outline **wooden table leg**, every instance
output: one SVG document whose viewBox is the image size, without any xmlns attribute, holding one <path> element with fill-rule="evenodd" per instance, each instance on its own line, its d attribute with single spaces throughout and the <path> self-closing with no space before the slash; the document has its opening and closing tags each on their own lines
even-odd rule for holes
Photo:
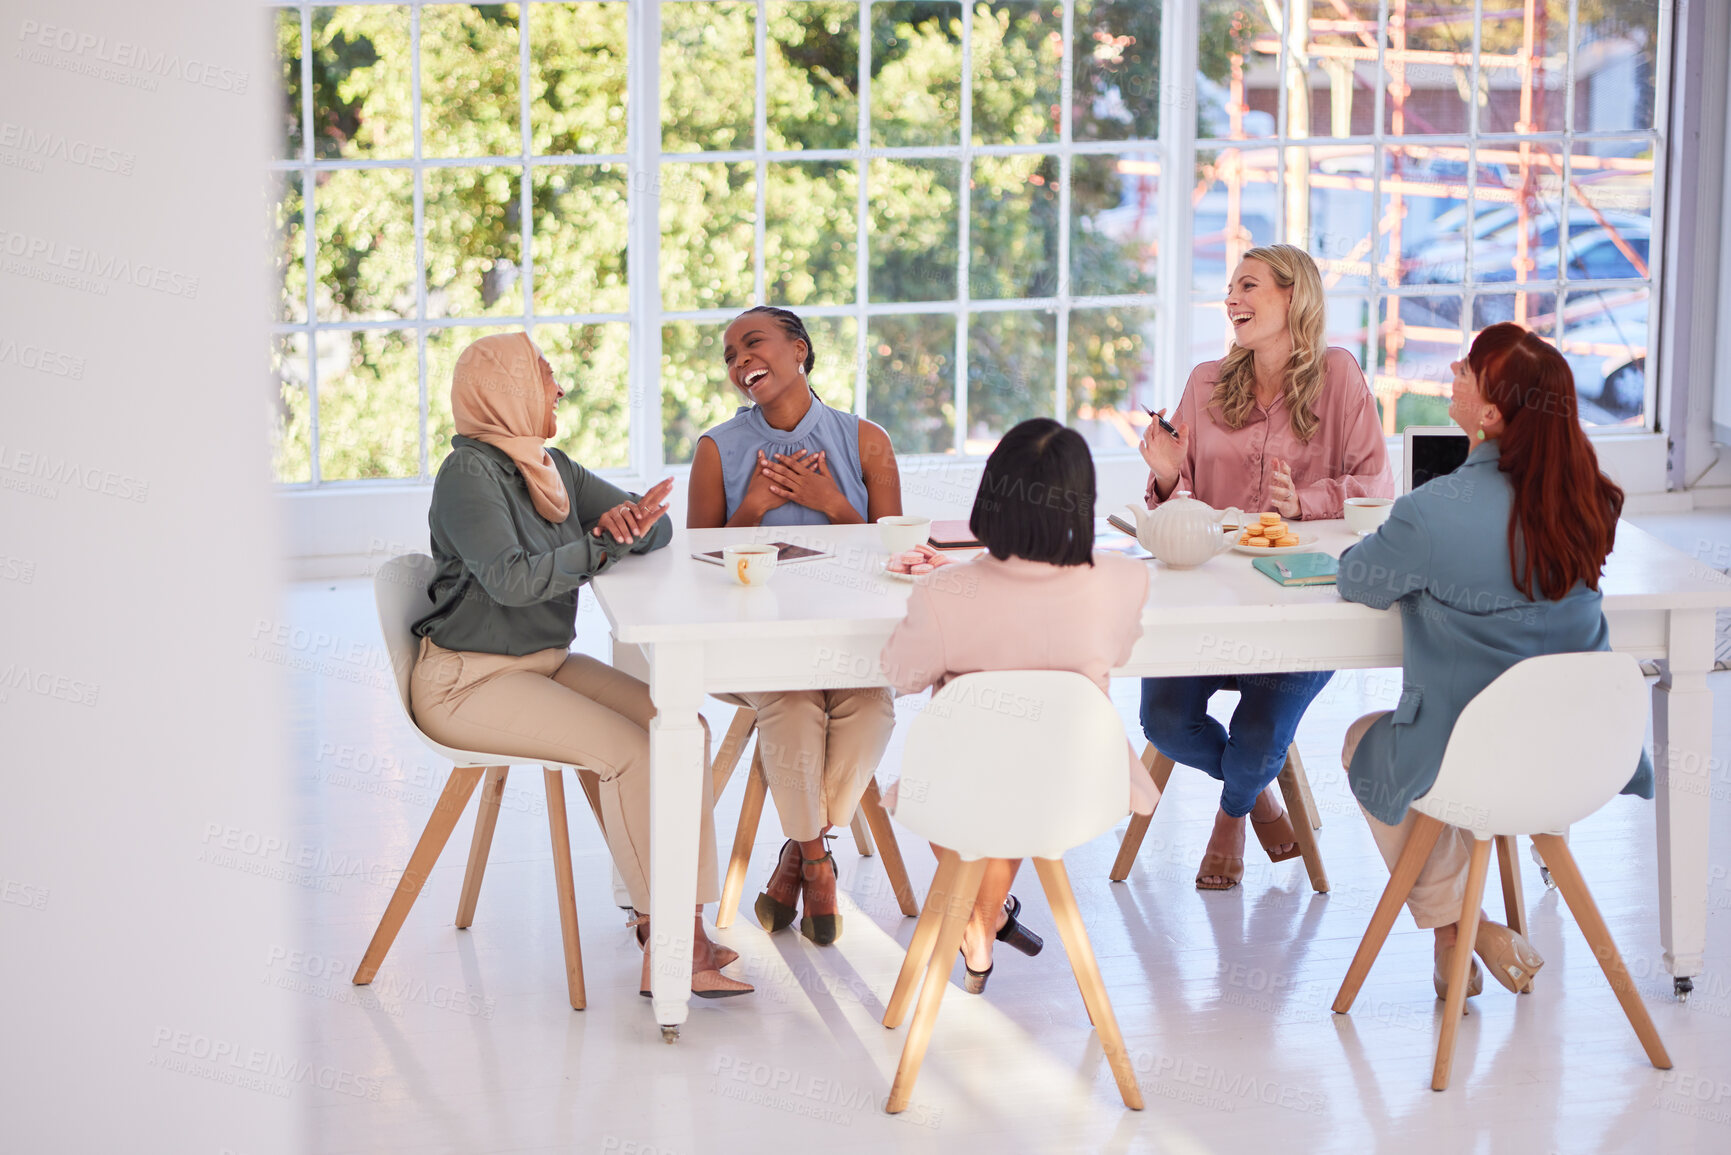
<svg viewBox="0 0 1731 1155">
<path fill-rule="evenodd" d="M 509 766 L 488 767 L 478 801 L 478 810 L 456 918 L 456 928 L 465 929 L 471 926 L 495 828 Z"/>
</svg>

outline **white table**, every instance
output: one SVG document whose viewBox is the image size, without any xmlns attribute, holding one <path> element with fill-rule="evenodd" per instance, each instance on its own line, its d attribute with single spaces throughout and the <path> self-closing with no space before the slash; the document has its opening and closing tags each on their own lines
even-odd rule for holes
<svg viewBox="0 0 1731 1155">
<path fill-rule="evenodd" d="M 659 713 L 651 726 L 651 918 L 658 943 L 665 928 L 677 928 L 655 958 L 652 984 L 654 1014 L 670 1042 L 689 1011 L 689 918 L 695 899 L 703 741 L 697 717 L 707 693 L 878 685 L 877 656 L 903 613 L 909 585 L 880 575 L 884 558 L 874 526 L 676 531 L 670 546 L 644 557 L 631 557 L 592 584 L 612 629 L 616 663 L 645 679 Z M 1682 995 L 1702 969 L 1706 927 L 1712 697 L 1705 679 L 1713 664 L 1715 610 L 1731 605 L 1731 580 L 1624 522 L 1603 580 L 1613 648 L 1665 663 L 1654 697 L 1660 923 L 1664 957 Z M 1142 638 L 1118 676 L 1147 676 L 1396 667 L 1403 661 L 1399 614 L 1343 602 L 1332 587 L 1283 589 L 1255 572 L 1243 556 L 1229 551 L 1196 570 L 1173 570 L 1154 562 Z M 735 586 L 720 567 L 691 560 L 690 553 L 736 542 L 773 540 L 823 546 L 836 558 L 781 567 L 766 588 Z M 1317 547 L 1338 554 L 1354 540 L 1341 522 L 1313 522 L 1302 527 L 1321 536 Z"/>
</svg>

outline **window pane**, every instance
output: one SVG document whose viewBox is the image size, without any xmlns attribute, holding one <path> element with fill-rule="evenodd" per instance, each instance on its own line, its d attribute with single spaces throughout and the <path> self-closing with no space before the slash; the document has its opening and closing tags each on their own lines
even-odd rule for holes
<svg viewBox="0 0 1731 1155">
<path fill-rule="evenodd" d="M 858 4 L 833 0 L 802 2 L 771 1 L 768 5 L 769 56 L 766 62 L 767 146 L 776 150 L 853 148 L 858 142 Z"/>
<path fill-rule="evenodd" d="M 1062 65 L 1062 7 L 1045 0 L 988 0 L 975 4 L 972 28 L 972 139 L 976 144 L 1028 144 L 1059 139 Z"/>
<path fill-rule="evenodd" d="M 750 306 L 754 282 L 755 167 L 749 163 L 731 164 L 663 163 L 661 167 L 660 222 L 661 234 L 660 282 L 664 309 L 681 310 Z"/>
<path fill-rule="evenodd" d="M 1095 453 L 1133 453 L 1148 422 L 1143 408 L 1158 408 L 1155 387 L 1156 312 L 1151 309 L 1078 309 L 1071 312 L 1067 348 L 1067 423 L 1082 432 Z"/>
<path fill-rule="evenodd" d="M 1341 3 L 1310 6 L 1309 27 L 1302 54 L 1289 55 L 1291 70 L 1287 77 L 1287 134 L 1295 138 L 1369 134 L 1374 128 L 1374 96 L 1378 82 L 1375 44 L 1378 32 L 1378 0 L 1345 0 Z M 1269 85 L 1280 83 L 1278 70 L 1267 73 Z M 1307 6 L 1294 4 L 1291 9 L 1299 20 Z"/>
<path fill-rule="evenodd" d="M 315 155 L 322 158 L 401 158 L 413 155 L 408 8 L 404 6 L 356 6 L 314 9 L 312 14 Z"/>
<path fill-rule="evenodd" d="M 872 145 L 892 147 L 957 145 L 960 141 L 961 13 L 960 4 L 898 2 L 873 4 L 871 117 Z"/>
<path fill-rule="evenodd" d="M 301 191 L 302 175 L 298 172 L 277 173 L 278 194 L 273 210 L 273 280 L 277 288 L 277 301 L 274 320 L 299 324 L 306 321 L 305 216 Z"/>
<path fill-rule="evenodd" d="M 521 235 L 520 168 L 500 167 L 429 169 L 423 173 L 427 299 L 427 314 L 429 318 L 522 314 L 524 307 L 521 280 Z"/>
<path fill-rule="evenodd" d="M 327 332 L 320 335 L 318 409 L 321 478 L 332 481 L 377 478 L 411 478 L 419 475 L 420 430 L 418 368 L 415 334 L 408 331 Z"/>
<path fill-rule="evenodd" d="M 1326 311 L 1325 339 L 1329 346 L 1343 348 L 1350 352 L 1368 378 L 1372 377 L 1377 346 L 1370 299 L 1361 295 L 1332 295 L 1327 298 Z"/>
<path fill-rule="evenodd" d="M 767 169 L 765 248 L 764 258 L 767 301 L 785 306 L 849 304 L 856 299 L 857 255 L 857 171 L 853 162 L 818 162 L 794 164 L 770 164 Z"/>
<path fill-rule="evenodd" d="M 280 128 L 274 140 L 275 156 L 279 158 L 301 158 L 303 143 L 301 127 L 302 107 L 301 66 L 302 62 L 300 13 L 298 9 L 277 9 L 273 14 L 273 35 L 280 87 L 277 119 Z"/>
<path fill-rule="evenodd" d="M 1254 0 L 1202 0 L 1199 7 L 1197 136 L 1202 139 L 1217 137 L 1239 139 L 1275 136 L 1277 128 L 1278 90 L 1273 79 L 1278 75 L 1279 43 L 1264 6 Z"/>
<path fill-rule="evenodd" d="M 1378 255 L 1379 276 L 1385 286 L 1404 284 L 1415 273 L 1422 283 L 1431 283 L 1439 271 L 1451 282 L 1460 278 L 1458 269 L 1464 258 L 1466 238 L 1467 171 L 1465 147 L 1431 148 L 1416 146 L 1387 148 L 1384 152 L 1380 219 L 1383 223 Z M 1360 238 L 1347 247 L 1348 238 L 1320 237 L 1318 254 L 1356 260 L 1370 253 Z"/>
<path fill-rule="evenodd" d="M 954 452 L 955 404 L 955 316 L 933 314 L 870 318 L 867 345 L 867 417 L 886 429 L 898 454 L 937 454 Z"/>
<path fill-rule="evenodd" d="M 1325 289 L 1366 287 L 1372 262 L 1372 231 L 1375 227 L 1371 174 L 1372 153 L 1368 147 L 1327 146 L 1288 150 L 1287 237 L 1315 255 L 1320 248 L 1332 252 L 1346 251 L 1343 256 L 1318 256 L 1317 260 Z M 1356 259 L 1349 259 L 1354 251 L 1361 253 Z M 1308 158 L 1308 176 L 1303 162 Z"/>
<path fill-rule="evenodd" d="M 1158 162 L 1148 155 L 1121 156 L 1075 156 L 1072 163 L 1071 294 L 1078 296 L 1154 292 L 1156 287 L 1158 228 Z"/>
<path fill-rule="evenodd" d="M 1006 432 L 1019 422 L 1035 416 L 1051 416 L 1054 409 L 1056 330 L 1056 316 L 1046 312 L 980 312 L 969 315 L 968 424 L 965 453 L 987 455 Z"/>
<path fill-rule="evenodd" d="M 1504 291 L 1504 286 L 1480 286 L 1474 297 L 1472 330 L 1477 331 L 1495 323 L 1513 321 L 1535 331 L 1547 334 L 1553 331 L 1555 319 L 1553 313 L 1557 299 L 1554 282 L 1539 288 L 1523 291 Z"/>
<path fill-rule="evenodd" d="M 1375 362 L 1362 365 L 1384 412 L 1384 431 L 1396 432 L 1408 425 L 1446 425 L 1451 423 L 1448 410 L 1453 375 L 1449 363 L 1461 356 L 1464 347 L 1458 326 L 1415 326 L 1404 323 L 1401 299 L 1385 298 L 1382 303 L 1385 322 L 1381 328 Z M 1394 404 L 1394 422 L 1391 428 L 1386 416 L 1389 404 Z"/>
<path fill-rule="evenodd" d="M 626 254 L 627 250 L 628 191 L 625 165 L 600 165 L 533 169 L 534 239 L 534 304 L 540 314 L 612 312 L 625 312 L 628 307 Z"/>
<path fill-rule="evenodd" d="M 1530 27 L 1522 6 L 1486 4 L 1481 32 L 1480 131 L 1488 133 L 1561 131 L 1564 127 L 1568 24 L 1568 0 L 1536 0 Z M 1529 35 L 1533 46 L 1532 83 L 1525 87 L 1522 82 L 1523 48 Z"/>
<path fill-rule="evenodd" d="M 1589 425 L 1629 424 L 1640 425 L 1645 421 L 1646 371 L 1649 340 L 1650 294 L 1646 289 L 1568 294 L 1563 315 L 1563 331 L 1559 347 L 1569 363 L 1574 377 L 1581 419 Z"/>
<path fill-rule="evenodd" d="M 413 221 L 413 174 L 407 169 L 331 170 L 315 177 L 315 199 L 319 288 L 316 308 L 319 321 L 413 317 L 416 306 Z"/>
<path fill-rule="evenodd" d="M 1576 140 L 1571 158 L 1570 209 L 1568 214 L 1569 258 L 1565 274 L 1571 280 L 1649 277 L 1653 178 L 1651 145 L 1645 142 Z"/>
<path fill-rule="evenodd" d="M 530 110 L 532 149 L 539 155 L 624 153 L 627 146 L 627 6 L 623 2 L 562 4 L 537 3 L 530 6 Z"/>
<path fill-rule="evenodd" d="M 1600 0 L 1593 4 L 1580 6 L 1575 64 L 1574 128 L 1576 132 L 1635 130 L 1650 130 L 1654 125 L 1654 92 L 1659 6 L 1650 0 Z"/>
<path fill-rule="evenodd" d="M 724 323 L 669 322 L 662 327 L 661 405 L 663 426 L 663 455 L 667 464 L 683 464 L 692 461 L 697 441 L 705 431 L 731 416 L 748 401 L 728 382 L 723 358 Z"/>
<path fill-rule="evenodd" d="M 1451 133 L 1463 134 L 1469 131 L 1474 19 L 1473 0 L 1434 0 L 1418 12 L 1409 10 L 1404 25 L 1398 23 L 1392 10 L 1386 37 L 1383 84 L 1379 87 L 1384 103 L 1384 132 L 1392 136 Z M 1514 73 L 1481 72 L 1481 83 L 1505 84 Z M 1359 102 L 1365 104 L 1362 129 L 1354 117 L 1355 133 L 1372 131 L 1368 102 Z M 1492 4 L 1484 5 L 1487 31 L 1497 8 L 1513 9 L 1517 6 Z M 1366 4 L 1371 37 L 1375 37 L 1376 2 Z M 1373 61 L 1359 65 L 1358 77 L 1374 76 Z M 1408 61 L 1401 48 L 1425 56 Z M 1316 132 L 1321 135 L 1328 130 L 1320 121 Z M 1491 49 L 1486 42 L 1487 61 Z"/>
<path fill-rule="evenodd" d="M 1197 149 L 1196 160 L 1196 181 L 1192 195 L 1192 289 L 1209 294 L 1224 293 L 1228 278 L 1247 249 L 1277 241 L 1279 218 L 1277 152 L 1274 148 L 1242 149 Z M 1153 231 L 1147 235 L 1150 269 L 1153 262 Z M 1325 255 L 1326 247 L 1312 252 L 1319 257 Z"/>
<path fill-rule="evenodd" d="M 671 3 L 661 5 L 660 89 L 663 151 L 673 153 L 706 150 L 751 149 L 754 145 L 755 86 L 755 4 L 729 1 L 720 3 Z"/>
<path fill-rule="evenodd" d="M 455 429 L 450 400 L 455 365 L 463 351 L 475 341 L 487 336 L 522 331 L 516 324 L 484 327 L 463 327 L 432 329 L 427 332 L 425 352 L 427 371 L 429 473 L 436 476 L 439 467 L 450 451 Z"/>
<path fill-rule="evenodd" d="M 422 8 L 420 32 L 423 154 L 430 157 L 515 156 L 522 152 L 518 9 L 516 5 L 430 5 Z"/>
<path fill-rule="evenodd" d="M 1223 301 L 1192 304 L 1190 312 L 1187 362 L 1190 366 L 1221 358 L 1229 348 L 1230 336 Z M 1183 388 L 1183 382 L 1176 382 L 1171 402 L 1175 404 Z"/>
<path fill-rule="evenodd" d="M 959 162 L 946 160 L 918 161 L 873 160 L 870 165 L 870 300 L 876 302 L 951 300 L 956 296 L 958 233 L 956 215 Z"/>
<path fill-rule="evenodd" d="M 275 385 L 271 415 L 273 473 L 277 482 L 302 483 L 311 481 L 310 409 L 307 386 L 306 334 L 297 333 L 276 336 L 272 341 L 271 362 Z"/>
<path fill-rule="evenodd" d="M 568 395 L 556 407 L 558 435 L 551 441 L 576 462 L 591 470 L 628 468 L 630 464 L 629 324 L 616 323 L 593 325 L 537 325 L 533 336 Z"/>
<path fill-rule="evenodd" d="M 1111 139 L 1153 139 L 1158 135 L 1160 86 L 1160 6 L 1144 0 L 1077 0 L 1074 18 L 1074 71 L 1072 134 L 1076 140 Z"/>
<path fill-rule="evenodd" d="M 1003 157 L 978 157 L 972 165 L 969 281 L 971 296 L 984 299 L 1049 297 L 1057 292 L 1058 242 L 1058 158 L 1025 154 Z"/>
<path fill-rule="evenodd" d="M 810 377 L 812 388 L 829 407 L 847 412 L 853 412 L 857 380 L 857 320 L 851 316 L 802 318 L 811 337 L 816 360 Z"/>
</svg>

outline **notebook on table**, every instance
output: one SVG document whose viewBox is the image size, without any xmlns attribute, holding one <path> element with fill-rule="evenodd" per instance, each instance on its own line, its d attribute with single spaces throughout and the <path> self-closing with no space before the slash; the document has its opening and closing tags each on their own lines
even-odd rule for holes
<svg viewBox="0 0 1731 1155">
<path fill-rule="evenodd" d="M 934 520 L 931 525 L 929 535 L 929 544 L 939 549 L 982 548 L 983 544 L 974 535 L 967 520 Z"/>
<path fill-rule="evenodd" d="M 1252 559 L 1253 567 L 1282 586 L 1306 586 L 1336 584 L 1339 565 L 1338 558 L 1326 553 L 1313 552 Z"/>
</svg>

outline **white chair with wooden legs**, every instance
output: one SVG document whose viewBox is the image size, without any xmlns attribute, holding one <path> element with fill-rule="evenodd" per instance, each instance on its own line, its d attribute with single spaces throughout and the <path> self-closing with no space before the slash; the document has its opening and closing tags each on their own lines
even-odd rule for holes
<svg viewBox="0 0 1731 1155">
<path fill-rule="evenodd" d="M 1547 655 L 1523 660 L 1507 670 L 1468 703 L 1454 726 L 1434 785 L 1410 805 L 1418 817 L 1332 1007 L 1336 1013 L 1347 1013 L 1445 824 L 1468 829 L 1474 840 L 1456 941 L 1448 968 L 1448 987 L 1431 1086 L 1440 1091 L 1448 1086 L 1457 1030 L 1462 1013 L 1493 838 L 1498 842 L 1504 880 L 1516 873 L 1513 836 L 1530 833 L 1654 1068 L 1670 1069 L 1670 1060 L 1562 835 L 1568 827 L 1597 811 L 1626 785 L 1640 757 L 1647 720 L 1647 691 L 1637 661 L 1627 654 L 1607 652 Z M 1518 874 L 1505 891 L 1513 921 L 1519 893 Z"/>
<path fill-rule="evenodd" d="M 1086 1007 L 1127 1108 L 1141 1110 L 1143 1101 L 1062 861 L 1062 853 L 1111 830 L 1128 810 L 1127 751 L 1121 723 L 1109 699 L 1084 675 L 1065 671 L 1008 671 L 967 674 L 950 681 L 911 724 L 905 747 L 896 816 L 904 826 L 944 849 L 882 1022 L 891 1030 L 899 1026 L 918 990 L 918 1000 L 885 1111 L 896 1114 L 907 1107 L 989 858 L 1032 858 Z M 1000 708 L 1005 702 L 1029 707 L 1007 713 Z"/>
<path fill-rule="evenodd" d="M 382 565 L 374 579 L 375 598 L 381 628 L 395 675 L 398 705 L 423 744 L 454 763 L 451 773 L 352 980 L 357 986 L 371 983 L 477 785 L 483 784 L 456 919 L 459 930 L 472 923 L 510 762 L 520 760 L 497 754 L 447 747 L 429 738 L 415 722 L 410 704 L 410 678 L 419 645 L 411 624 L 427 611 L 426 590 L 436 568 L 431 556 L 409 553 Z M 572 1009 L 583 1010 L 586 1004 L 563 778 L 564 770 L 575 770 L 599 822 L 598 787 L 589 771 L 571 764 L 542 763 L 569 998 Z"/>
<path fill-rule="evenodd" d="M 917 917 L 919 909 L 896 838 L 874 777 L 867 785 L 850 827 L 861 856 L 880 855 L 902 914 L 906 917 Z M 716 918 L 717 929 L 729 928 L 739 905 L 769 785 L 758 748 L 754 749 L 746 786 L 745 794 Z M 719 800 L 756 725 L 756 712 L 748 707 L 737 708 L 727 733 L 712 762 L 713 797 Z"/>
<path fill-rule="evenodd" d="M 1285 805 L 1291 815 L 1294 832 L 1313 890 L 1319 893 L 1327 893 L 1330 887 L 1314 832 L 1322 826 L 1297 746 L 1294 742 L 1288 748 L 1284 765 L 1277 779 Z M 1115 882 L 1124 881 L 1130 872 L 1153 816 L 1132 815 L 1110 873 L 1110 879 Z M 1149 742 L 1141 754 L 1142 761 L 1163 797 L 1175 763 Z"/>
</svg>

